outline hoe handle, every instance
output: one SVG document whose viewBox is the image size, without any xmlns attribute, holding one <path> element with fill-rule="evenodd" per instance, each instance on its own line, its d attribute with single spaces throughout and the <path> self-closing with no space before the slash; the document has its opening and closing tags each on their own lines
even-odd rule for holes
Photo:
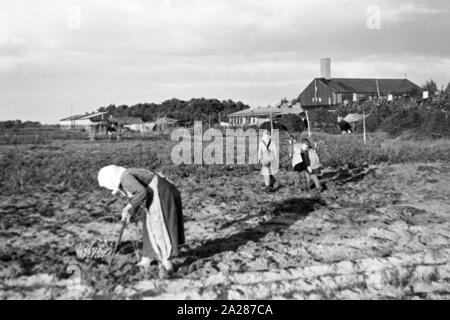
<svg viewBox="0 0 450 320">
<path fill-rule="evenodd" d="M 125 229 L 127 225 L 126 221 L 122 221 L 121 225 L 121 229 L 117 240 L 114 246 L 114 248 L 111 254 L 111 255 L 108 267 L 108 273 L 110 272 L 113 261 L 114 258 L 118 247 L 121 241 L 122 236 Z"/>
</svg>

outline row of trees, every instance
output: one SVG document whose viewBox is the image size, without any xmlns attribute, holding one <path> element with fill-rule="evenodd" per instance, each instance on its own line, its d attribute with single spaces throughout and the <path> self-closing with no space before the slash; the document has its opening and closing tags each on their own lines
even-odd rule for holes
<svg viewBox="0 0 450 320">
<path fill-rule="evenodd" d="M 99 108 L 98 111 L 102 112 L 106 112 L 115 117 L 139 117 L 146 121 L 154 121 L 162 117 L 168 117 L 185 121 L 198 121 L 202 120 L 206 122 L 217 123 L 220 121 L 227 121 L 227 116 L 232 113 L 251 107 L 241 102 L 235 102 L 231 100 L 226 100 L 220 101 L 216 99 L 207 99 L 203 98 L 186 101 L 174 98 L 170 100 L 165 101 L 160 104 L 152 103 L 142 103 L 131 106 L 123 105 L 118 106 L 112 105 Z"/>
<path fill-rule="evenodd" d="M 0 121 L 0 129 L 12 129 L 31 128 L 36 128 L 41 127 L 41 124 L 38 122 L 27 121 L 23 122 L 20 120 L 10 120 L 6 121 Z"/>
<path fill-rule="evenodd" d="M 436 92 L 440 91 L 436 83 L 433 79 L 428 80 L 430 81 L 426 81 L 426 82 L 423 86 L 422 84 L 422 89 L 429 92 L 431 96 L 432 94 L 433 96 Z M 445 92 L 450 93 L 450 81 L 447 86 L 443 91 Z"/>
</svg>

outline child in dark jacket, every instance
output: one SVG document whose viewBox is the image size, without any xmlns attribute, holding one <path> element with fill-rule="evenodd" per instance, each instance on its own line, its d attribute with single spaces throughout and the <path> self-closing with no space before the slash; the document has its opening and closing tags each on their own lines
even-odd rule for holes
<svg viewBox="0 0 450 320">
<path fill-rule="evenodd" d="M 301 154 L 302 162 L 298 163 L 294 168 L 294 172 L 295 171 L 299 172 L 299 178 L 304 178 L 306 185 L 306 191 L 310 192 L 310 187 L 311 179 L 314 183 L 317 191 L 321 191 L 321 186 L 317 175 L 320 174 L 320 167 L 317 167 L 317 164 L 314 164 L 314 167 L 312 169 L 311 164 L 310 153 L 314 152 L 315 153 L 316 151 L 312 149 L 310 141 L 307 139 L 303 139 L 301 143 Z"/>
</svg>

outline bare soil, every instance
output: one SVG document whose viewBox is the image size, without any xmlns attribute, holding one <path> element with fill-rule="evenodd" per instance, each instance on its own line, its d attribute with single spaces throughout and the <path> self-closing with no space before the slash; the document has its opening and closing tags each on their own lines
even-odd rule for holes
<svg viewBox="0 0 450 320">
<path fill-rule="evenodd" d="M 328 189 L 321 194 L 307 193 L 295 187 L 293 173 L 284 172 L 277 177 L 281 184 L 277 192 L 265 193 L 262 186 L 262 177 L 256 172 L 243 175 L 228 175 L 212 179 L 191 177 L 174 178 L 182 193 L 187 241 L 175 263 L 178 270 L 170 278 L 159 279 L 154 272 L 144 272 L 135 266 L 138 260 L 133 244 L 141 245 L 141 224 L 138 220 L 127 228 L 112 274 L 108 275 L 104 261 L 81 261 L 76 258 L 75 247 L 79 242 L 103 240 L 114 242 L 119 231 L 118 216 L 125 199 L 115 199 L 106 191 L 78 193 L 54 186 L 38 192 L 8 196 L 0 195 L 0 298 L 5 299 L 62 299 L 111 298 L 152 299 L 450 299 L 450 163 L 418 163 L 414 164 L 369 166 L 358 168 L 343 168 L 325 171 L 322 178 Z"/>
</svg>

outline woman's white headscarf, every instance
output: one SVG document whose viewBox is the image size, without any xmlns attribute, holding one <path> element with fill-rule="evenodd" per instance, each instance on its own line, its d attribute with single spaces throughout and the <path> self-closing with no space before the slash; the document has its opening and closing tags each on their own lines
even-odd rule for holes
<svg viewBox="0 0 450 320">
<path fill-rule="evenodd" d="M 98 176 L 98 181 L 100 186 L 112 190 L 112 194 L 115 195 L 119 190 L 119 189 L 121 182 L 121 178 L 122 174 L 126 171 L 126 168 L 113 165 L 112 165 L 105 167 L 100 170 Z"/>
</svg>

